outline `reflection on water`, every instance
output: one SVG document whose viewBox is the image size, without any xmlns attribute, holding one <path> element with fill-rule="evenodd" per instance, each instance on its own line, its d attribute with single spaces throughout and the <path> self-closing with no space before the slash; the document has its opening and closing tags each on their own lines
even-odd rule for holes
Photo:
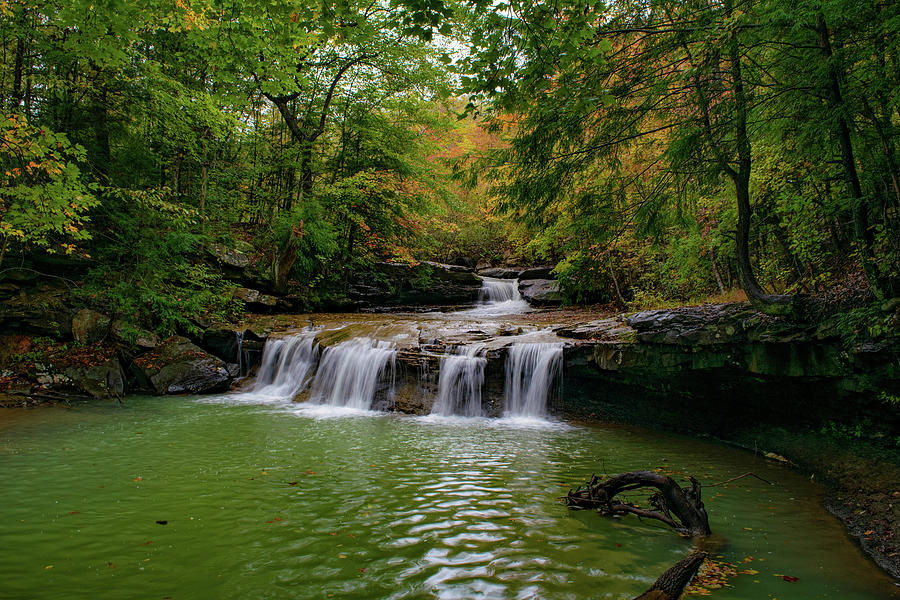
<svg viewBox="0 0 900 600">
<path fill-rule="evenodd" d="M 733 600 L 832 598 L 844 600 L 898 598 L 895 588 L 847 540 L 839 524 L 820 507 L 818 488 L 797 474 L 744 453 L 705 442 L 625 428 L 589 428 L 558 423 L 362 414 L 335 407 L 234 403 L 226 397 L 219 403 L 177 398 L 130 398 L 124 407 L 94 403 L 67 410 L 15 411 L 16 424 L 0 433 L 0 535 L 6 551 L 0 564 L 0 598 L 505 598 L 633 598 L 689 549 L 690 543 L 657 524 L 627 518 L 606 520 L 591 512 L 570 512 L 555 499 L 594 472 L 662 468 L 694 474 L 703 482 L 720 481 L 751 470 L 777 485 L 746 480 L 707 490 L 707 506 L 725 558 L 757 573 L 737 576 L 732 588 L 712 595 Z M 800 578 L 786 583 L 780 573 Z"/>
</svg>

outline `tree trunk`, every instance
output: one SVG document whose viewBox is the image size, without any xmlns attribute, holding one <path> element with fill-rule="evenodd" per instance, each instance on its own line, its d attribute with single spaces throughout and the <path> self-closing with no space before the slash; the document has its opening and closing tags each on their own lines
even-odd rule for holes
<svg viewBox="0 0 900 600">
<path fill-rule="evenodd" d="M 708 553 L 698 550 L 694 550 L 660 576 L 649 590 L 633 600 L 677 600 L 696 574 L 706 558 Z"/>
<path fill-rule="evenodd" d="M 24 64 L 24 57 L 26 49 L 26 44 L 24 36 L 24 31 L 20 31 L 16 41 L 13 71 L 13 85 L 9 101 L 9 106 L 10 110 L 18 109 L 21 104 L 24 93 L 22 87 Z M 24 7 L 21 17 L 21 24 L 24 28 L 26 18 Z"/>
<path fill-rule="evenodd" d="M 95 139 L 97 146 L 97 155 L 94 163 L 98 171 L 104 178 L 108 178 L 111 156 L 110 139 L 106 101 L 106 92 L 104 89 L 95 101 L 92 109 L 95 128 Z"/>
<path fill-rule="evenodd" d="M 303 236 L 303 221 L 300 221 L 299 227 L 292 227 L 288 240 L 284 247 L 280 252 L 274 264 L 274 286 L 276 291 L 282 292 L 286 290 L 288 279 L 291 269 L 297 258 L 301 240 Z"/>
<path fill-rule="evenodd" d="M 752 268 L 749 240 L 752 214 L 749 185 L 752 165 L 751 146 L 747 128 L 749 102 L 746 95 L 741 67 L 741 58 L 736 39 L 732 38 L 728 48 L 735 109 L 734 122 L 734 131 L 738 157 L 737 167 L 728 169 L 728 173 L 734 184 L 738 211 L 738 220 L 736 236 L 736 255 L 740 280 L 743 289 L 754 308 L 768 314 L 781 315 L 793 313 L 793 298 L 789 296 L 767 294 L 760 286 Z M 730 0 L 726 4 L 726 12 L 730 17 L 732 10 Z"/>
<path fill-rule="evenodd" d="M 822 14 L 816 16 L 815 28 L 819 38 L 819 44 L 822 54 L 829 63 L 829 84 L 827 92 L 828 104 L 837 114 L 837 133 L 841 155 L 841 164 L 844 174 L 844 178 L 853 201 L 852 211 L 855 236 L 859 245 L 860 257 L 864 273 L 875 296 L 880 299 L 885 298 L 885 286 L 879 276 L 874 254 L 874 234 L 869 225 L 867 204 L 863 194 L 857 169 L 850 127 L 846 117 L 838 67 L 834 63 L 834 59 L 829 30 Z"/>
<path fill-rule="evenodd" d="M 715 257 L 715 253 L 714 249 L 711 244 L 709 248 L 709 254 L 711 262 L 713 272 L 717 286 L 719 290 L 720 294 L 724 295 L 725 291 L 722 279 L 718 269 L 717 263 Z"/>
</svg>

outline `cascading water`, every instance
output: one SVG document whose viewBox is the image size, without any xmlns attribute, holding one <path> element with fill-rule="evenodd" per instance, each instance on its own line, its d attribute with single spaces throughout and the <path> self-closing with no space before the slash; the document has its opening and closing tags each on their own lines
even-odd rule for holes
<svg viewBox="0 0 900 600">
<path fill-rule="evenodd" d="M 480 291 L 478 305 L 474 308 L 462 312 L 466 314 L 480 316 L 514 314 L 528 311 L 531 307 L 521 296 L 518 289 L 518 280 L 503 279 L 487 277 L 482 277 L 482 287 Z"/>
<path fill-rule="evenodd" d="M 482 386 L 484 379 L 484 369 L 488 360 L 482 356 L 483 351 L 481 345 L 462 347 L 454 354 L 442 356 L 440 364 L 439 389 L 431 414 L 443 416 L 459 415 L 469 417 L 482 416 Z"/>
<path fill-rule="evenodd" d="M 505 402 L 505 417 L 545 418 L 547 401 L 554 385 L 558 383 L 562 373 L 563 343 L 518 343 L 510 347 L 506 363 Z"/>
<path fill-rule="evenodd" d="M 479 296 L 479 303 L 485 304 L 490 303 L 503 302 L 513 300 L 522 300 L 518 290 L 518 280 L 514 279 L 503 279 L 486 277 L 482 277 L 482 286 Z"/>
<path fill-rule="evenodd" d="M 257 396 L 291 399 L 308 384 L 310 375 L 315 365 L 318 352 L 314 331 L 309 331 L 296 335 L 269 339 L 265 344 L 260 368 L 251 393 Z"/>
<path fill-rule="evenodd" d="M 363 410 L 370 410 L 380 383 L 384 383 L 389 373 L 393 379 L 395 363 L 396 350 L 391 343 L 365 338 L 356 338 L 325 349 L 312 385 L 310 403 Z"/>
</svg>

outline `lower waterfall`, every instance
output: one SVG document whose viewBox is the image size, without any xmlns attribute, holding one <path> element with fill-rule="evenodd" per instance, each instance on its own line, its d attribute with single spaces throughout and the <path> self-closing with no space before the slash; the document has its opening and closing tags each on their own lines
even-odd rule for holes
<svg viewBox="0 0 900 600">
<path fill-rule="evenodd" d="M 461 348 L 457 353 L 443 356 L 440 363 L 438 395 L 431 412 L 432 415 L 448 416 L 455 415 L 470 417 L 482 416 L 482 385 L 484 381 L 484 369 L 488 360 L 482 356 L 482 346 L 476 345 Z"/>
<path fill-rule="evenodd" d="M 545 418 L 547 412 L 547 402 L 553 390 L 554 385 L 558 385 L 562 373 L 563 343 L 521 343 L 510 346 L 506 364 L 505 397 L 505 417 Z"/>
<path fill-rule="evenodd" d="M 367 338 L 355 338 L 327 348 L 323 352 L 311 389 L 310 402 L 317 404 L 363 410 L 370 410 L 380 384 L 387 382 L 392 383 L 395 367 L 396 350 L 392 344 Z"/>
<path fill-rule="evenodd" d="M 310 376 L 315 366 L 318 350 L 313 331 L 308 331 L 300 334 L 277 338 L 270 338 L 265 344 L 259 370 L 251 392 L 255 395 L 286 399 L 290 400 L 308 384 Z"/>
</svg>

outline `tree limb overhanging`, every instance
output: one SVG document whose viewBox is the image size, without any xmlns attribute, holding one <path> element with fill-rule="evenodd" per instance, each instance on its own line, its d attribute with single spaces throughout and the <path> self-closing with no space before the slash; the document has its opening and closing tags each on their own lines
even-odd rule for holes
<svg viewBox="0 0 900 600">
<path fill-rule="evenodd" d="M 680 532 L 696 537 L 703 537 L 711 534 L 708 521 L 708 516 L 701 498 L 701 485 L 693 476 L 689 477 L 690 487 L 682 488 L 673 478 L 651 471 L 635 471 L 618 474 L 602 480 L 594 474 L 586 485 L 568 492 L 564 499 L 567 506 L 577 509 L 597 509 L 602 515 L 611 516 L 630 514 L 660 521 Z M 642 488 L 653 488 L 657 490 L 649 499 L 650 509 L 642 508 L 630 502 L 615 497 L 620 494 Z"/>
</svg>

